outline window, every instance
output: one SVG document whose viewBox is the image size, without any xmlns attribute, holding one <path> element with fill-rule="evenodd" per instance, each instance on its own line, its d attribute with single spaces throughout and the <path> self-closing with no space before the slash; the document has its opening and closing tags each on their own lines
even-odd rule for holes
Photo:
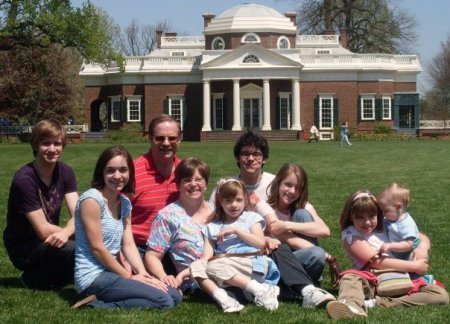
<svg viewBox="0 0 450 324">
<path fill-rule="evenodd" d="M 127 121 L 132 122 L 137 122 L 141 121 L 141 99 L 139 98 L 134 97 L 130 97 L 128 98 L 127 99 Z"/>
<path fill-rule="evenodd" d="M 260 63 L 259 58 L 256 56 L 252 54 L 251 54 L 244 57 L 243 62 L 244 63 Z"/>
<path fill-rule="evenodd" d="M 319 54 L 331 54 L 330 50 L 326 49 L 320 49 L 322 50 L 317 50 L 316 53 Z"/>
<path fill-rule="evenodd" d="M 260 39 L 259 36 L 254 33 L 246 33 L 242 38 L 241 43 L 260 43 Z"/>
<path fill-rule="evenodd" d="M 111 99 L 111 122 L 119 122 L 121 119 L 121 104 L 120 97 L 115 97 Z"/>
<path fill-rule="evenodd" d="M 322 129 L 332 129 L 333 127 L 333 97 L 330 95 L 321 95 L 320 98 L 319 102 L 320 116 L 320 121 L 319 128 Z"/>
<path fill-rule="evenodd" d="M 391 101 L 392 103 L 391 97 L 385 96 L 383 96 L 382 99 L 382 119 L 385 120 L 390 120 L 392 119 L 391 114 Z"/>
<path fill-rule="evenodd" d="M 290 106 L 289 93 L 280 93 L 279 101 L 279 110 L 280 108 L 279 114 L 280 118 L 279 123 L 279 128 L 282 129 L 290 129 L 290 117 L 291 119 L 290 112 Z"/>
<path fill-rule="evenodd" d="M 362 96 L 361 99 L 361 120 L 374 120 L 375 118 L 375 100 L 374 96 Z"/>
<path fill-rule="evenodd" d="M 281 36 L 280 38 L 279 36 L 278 43 L 278 48 L 281 49 L 288 49 L 290 48 L 290 44 L 289 39 L 283 36 Z"/>
<path fill-rule="evenodd" d="M 225 49 L 225 42 L 223 38 L 221 37 L 215 37 L 212 43 L 212 49 L 215 50 L 221 50 Z"/>
<path fill-rule="evenodd" d="M 185 56 L 185 52 L 183 51 L 172 51 L 170 55 L 176 57 L 183 57 Z"/>
<path fill-rule="evenodd" d="M 224 118 L 223 114 L 224 106 L 224 101 L 223 94 L 213 94 L 213 108 L 212 106 L 213 112 L 213 128 L 216 129 L 224 129 Z"/>
<path fill-rule="evenodd" d="M 180 125 L 182 129 L 183 127 L 184 105 L 185 100 L 184 100 L 182 96 L 173 96 L 168 98 L 168 114 L 171 115 Z"/>
</svg>

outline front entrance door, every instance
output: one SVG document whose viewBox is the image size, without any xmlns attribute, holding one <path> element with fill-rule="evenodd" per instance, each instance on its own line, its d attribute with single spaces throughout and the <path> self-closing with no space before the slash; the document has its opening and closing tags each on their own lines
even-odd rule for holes
<svg viewBox="0 0 450 324">
<path fill-rule="evenodd" d="M 400 105 L 399 108 L 399 128 L 410 128 L 412 129 L 416 128 L 415 121 L 415 107 L 412 105 Z"/>
<path fill-rule="evenodd" d="M 260 98 L 246 98 L 242 100 L 242 112 L 243 116 L 242 117 L 243 125 L 242 125 L 244 129 L 260 129 Z"/>
</svg>

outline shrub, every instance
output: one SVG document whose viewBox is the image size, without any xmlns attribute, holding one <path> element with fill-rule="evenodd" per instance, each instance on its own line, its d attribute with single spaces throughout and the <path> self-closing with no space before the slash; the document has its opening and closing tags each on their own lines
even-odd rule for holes
<svg viewBox="0 0 450 324">
<path fill-rule="evenodd" d="M 374 126 L 374 130 L 375 134 L 390 134 L 392 133 L 392 129 L 388 126 L 382 124 L 378 124 L 380 125 Z"/>
<path fill-rule="evenodd" d="M 107 141 L 117 142 L 122 143 L 120 142 L 137 143 L 144 143 L 148 141 L 147 137 L 143 135 L 143 130 L 141 125 L 133 123 L 131 124 L 124 124 L 120 130 L 114 131 L 107 131 Z"/>
</svg>

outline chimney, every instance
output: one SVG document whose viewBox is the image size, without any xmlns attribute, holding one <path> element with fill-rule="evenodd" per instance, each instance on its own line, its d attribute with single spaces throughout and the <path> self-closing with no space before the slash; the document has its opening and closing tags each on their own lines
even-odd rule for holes
<svg viewBox="0 0 450 324">
<path fill-rule="evenodd" d="M 177 32 L 166 32 L 164 36 L 167 37 L 175 37 L 177 36 Z"/>
<path fill-rule="evenodd" d="M 162 30 L 157 30 L 156 33 L 156 48 L 159 49 L 161 48 L 161 44 L 162 32 L 163 34 Z"/>
<path fill-rule="evenodd" d="M 294 24 L 292 25 L 297 26 L 297 20 L 296 22 L 297 13 L 295 12 L 286 12 L 285 15 L 286 17 L 290 19 L 290 21 Z"/>
<path fill-rule="evenodd" d="M 339 29 L 340 35 L 339 40 L 340 44 L 343 48 L 348 49 L 348 29 L 346 28 L 341 28 Z"/>
<path fill-rule="evenodd" d="M 202 15 L 204 19 L 204 28 L 206 28 L 211 21 L 215 16 L 215 14 L 210 13 L 206 13 Z"/>
</svg>

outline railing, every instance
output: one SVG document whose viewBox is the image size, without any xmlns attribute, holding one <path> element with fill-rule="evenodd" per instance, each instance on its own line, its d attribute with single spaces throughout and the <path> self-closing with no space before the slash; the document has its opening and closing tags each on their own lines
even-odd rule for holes
<svg viewBox="0 0 450 324">
<path fill-rule="evenodd" d="M 297 35 L 297 47 L 304 45 L 302 46 L 315 45 L 313 46 L 322 45 L 339 44 L 339 35 Z"/>
<path fill-rule="evenodd" d="M 450 128 L 450 120 L 420 120 L 419 126 L 420 124 L 420 129 L 446 129 Z"/>
<path fill-rule="evenodd" d="M 161 37 L 161 48 L 204 48 L 205 44 L 205 38 L 202 36 L 175 36 L 173 37 Z"/>
<path fill-rule="evenodd" d="M 314 55 L 299 55 L 300 63 L 312 65 L 316 64 L 345 65 L 358 65 L 365 66 L 376 65 L 385 66 L 385 65 L 420 66 L 419 60 L 417 55 L 401 55 L 379 54 L 338 54 L 334 55 L 330 54 L 318 54 Z"/>
<path fill-rule="evenodd" d="M 25 133 L 31 133 L 33 126 L 0 126 L 0 135 L 19 135 Z M 67 134 L 76 134 L 86 132 L 88 131 L 88 127 L 87 123 L 82 125 L 62 125 L 65 129 Z"/>
</svg>

